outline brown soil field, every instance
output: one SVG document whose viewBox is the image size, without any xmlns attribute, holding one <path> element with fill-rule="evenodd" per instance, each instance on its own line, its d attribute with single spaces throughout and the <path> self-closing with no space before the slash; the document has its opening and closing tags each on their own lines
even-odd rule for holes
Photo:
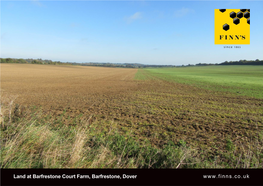
<svg viewBox="0 0 263 186">
<path fill-rule="evenodd" d="M 11 94 L 18 96 L 17 102 L 24 105 L 49 106 L 81 106 L 78 104 L 93 104 L 95 100 L 94 100 L 93 96 L 100 96 L 112 94 L 117 94 L 120 92 L 128 91 L 136 86 L 136 83 L 132 81 L 137 70 L 133 69 L 108 68 L 72 66 L 52 66 L 42 65 L 20 64 L 1 64 L 1 89 Z"/>
<path fill-rule="evenodd" d="M 263 130 L 262 100 L 253 98 L 237 96 L 224 92 L 216 92 L 200 89 L 193 86 L 164 81 L 159 79 L 139 80 L 134 80 L 137 69 L 110 68 L 94 67 L 68 66 L 35 65 L 24 64 L 1 64 L 1 88 L 4 93 L 18 96 L 14 103 L 27 107 L 34 106 L 43 108 L 43 115 L 51 115 L 65 124 L 71 125 L 75 117 L 79 116 L 79 120 L 89 119 L 89 122 L 96 121 L 100 121 L 106 128 L 110 126 L 112 122 L 117 123 L 119 129 L 124 133 L 131 130 L 134 137 L 149 139 L 154 146 L 161 146 L 169 140 L 176 142 L 183 140 L 187 142 L 190 146 L 207 151 L 207 154 L 219 154 L 226 151 L 226 139 L 230 139 L 237 147 L 236 151 L 241 151 L 250 148 L 256 148 L 256 144 L 253 144 L 253 140 L 257 137 L 259 131 Z"/>
</svg>

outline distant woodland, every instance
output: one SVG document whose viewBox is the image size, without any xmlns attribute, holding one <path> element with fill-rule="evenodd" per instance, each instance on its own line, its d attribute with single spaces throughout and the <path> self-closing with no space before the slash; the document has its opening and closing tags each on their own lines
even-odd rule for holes
<svg viewBox="0 0 263 186">
<path fill-rule="evenodd" d="M 208 64 L 202 63 L 196 64 L 196 66 L 205 65 L 263 65 L 263 60 L 255 59 L 257 60 L 247 60 L 231 61 L 226 61 L 219 64 Z"/>
<path fill-rule="evenodd" d="M 53 65 L 73 65 L 90 66 L 94 66 L 107 67 L 111 67 L 130 68 L 135 68 L 154 67 L 176 67 L 173 65 L 147 65 L 135 63 L 110 63 L 104 62 L 106 63 L 88 62 L 81 63 L 71 62 L 64 62 L 48 60 L 42 60 L 41 58 L 37 59 L 26 59 L 4 58 L 0 58 L 1 63 L 23 63 L 34 64 Z"/>
<path fill-rule="evenodd" d="M 48 60 L 47 59 L 43 60 L 41 58 L 37 59 L 26 59 L 18 58 L 20 59 L 12 58 L 0 58 L 0 63 L 22 63 L 26 64 L 26 63 L 30 64 L 34 64 L 53 65 L 72 65 L 91 66 L 110 67 L 129 68 L 137 68 L 156 67 L 180 67 L 195 66 L 199 66 L 218 65 L 263 65 L 263 60 L 255 59 L 257 60 L 247 60 L 231 61 L 227 61 L 220 63 L 213 64 L 211 63 L 199 63 L 194 65 L 192 64 L 178 66 L 172 65 L 149 65 L 134 63 L 108 63 L 86 62 L 82 63 L 70 62 L 64 62 Z"/>
</svg>

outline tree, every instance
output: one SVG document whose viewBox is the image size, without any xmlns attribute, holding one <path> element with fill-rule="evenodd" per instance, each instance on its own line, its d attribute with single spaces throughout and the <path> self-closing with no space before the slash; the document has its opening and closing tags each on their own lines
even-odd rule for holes
<svg viewBox="0 0 263 186">
<path fill-rule="evenodd" d="M 6 58 L 6 63 L 12 63 L 14 61 L 10 58 Z"/>
<path fill-rule="evenodd" d="M 1 63 L 6 63 L 6 59 L 2 58 L 0 60 Z"/>
</svg>

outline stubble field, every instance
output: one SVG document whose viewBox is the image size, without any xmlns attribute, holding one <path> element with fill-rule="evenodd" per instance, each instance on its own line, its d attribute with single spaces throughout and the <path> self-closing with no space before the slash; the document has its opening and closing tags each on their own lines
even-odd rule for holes
<svg viewBox="0 0 263 186">
<path fill-rule="evenodd" d="M 21 64 L 1 64 L 1 78 L 2 108 L 6 108 L 6 119 L 5 126 L 8 125 L 11 113 L 13 122 L 17 122 L 34 110 L 41 110 L 41 119 L 47 122 L 52 120 L 53 129 L 58 129 L 62 127 L 77 127 L 82 123 L 98 125 L 101 131 L 106 135 L 114 124 L 121 135 L 127 138 L 135 140 L 139 144 L 147 140 L 150 146 L 160 150 L 168 144 L 175 144 L 179 147 L 189 147 L 195 150 L 191 158 L 198 157 L 199 161 L 208 160 L 210 167 L 217 167 L 216 163 L 220 167 L 237 167 L 241 165 L 245 167 L 260 167 L 263 163 L 262 139 L 263 135 L 263 99 L 259 98 L 260 93 L 253 97 L 235 94 L 230 91 L 225 90 L 222 84 L 223 91 L 215 90 L 210 81 L 205 88 L 198 84 L 187 83 L 189 79 L 182 77 L 178 77 L 179 81 L 173 81 L 177 77 L 170 75 L 174 73 L 172 69 L 156 71 L 152 70 L 92 67 L 70 66 L 56 66 Z M 8 101 L 15 98 L 14 103 L 10 112 Z M 5 159 L 1 161 L 9 168 L 11 160 Z M 244 161 L 248 158 L 252 159 L 247 165 Z M 1 131 L 5 134 L 7 127 Z M 4 97 L 9 99 L 5 102 Z M 216 160 L 220 159 L 221 163 Z"/>
</svg>

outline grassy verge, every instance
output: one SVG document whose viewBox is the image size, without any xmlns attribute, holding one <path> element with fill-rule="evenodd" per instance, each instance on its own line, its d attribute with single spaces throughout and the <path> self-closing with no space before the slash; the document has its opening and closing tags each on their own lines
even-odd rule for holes
<svg viewBox="0 0 263 186">
<path fill-rule="evenodd" d="M 150 145 L 149 140 L 137 141 L 128 135 L 125 136 L 121 135 L 113 122 L 109 128 L 105 128 L 103 123 L 99 122 L 95 122 L 91 123 L 87 120 L 74 123 L 70 125 L 65 125 L 59 120 L 51 120 L 48 116 L 43 118 L 41 111 L 34 111 L 27 117 L 20 119 L 12 117 L 11 124 L 7 118 L 2 122 L 1 133 L 2 144 L 1 153 L 1 167 L 4 168 L 175 168 L 180 166 L 180 162 L 183 160 L 190 150 L 184 145 L 171 143 L 164 145 L 164 149 L 158 149 Z"/>
</svg>

